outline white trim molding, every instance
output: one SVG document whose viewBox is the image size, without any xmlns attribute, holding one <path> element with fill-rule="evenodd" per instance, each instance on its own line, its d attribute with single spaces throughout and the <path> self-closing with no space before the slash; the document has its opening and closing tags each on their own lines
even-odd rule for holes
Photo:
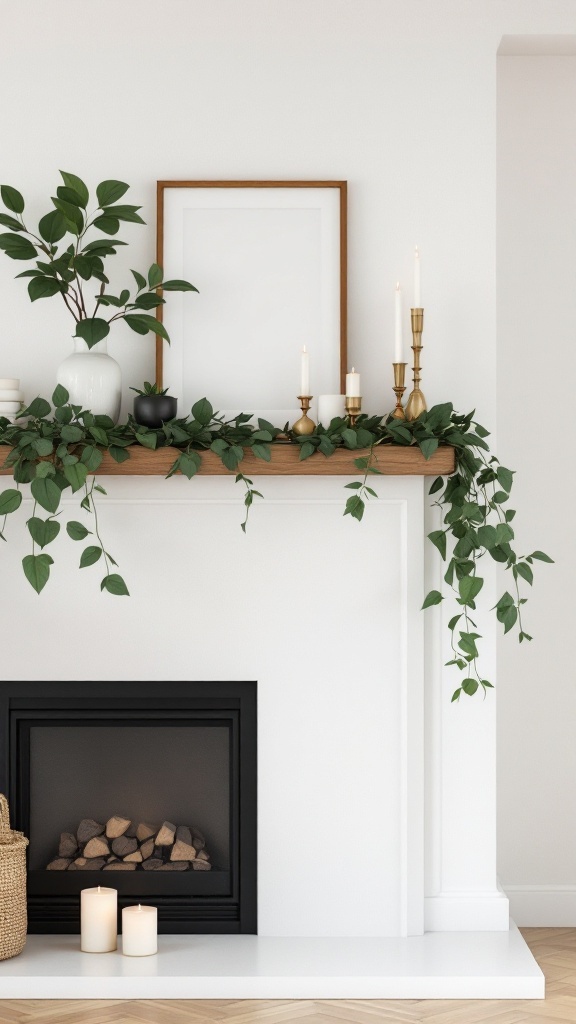
<svg viewBox="0 0 576 1024">
<path fill-rule="evenodd" d="M 519 926 L 532 927 L 576 927 L 576 884 L 552 885 L 506 885 L 505 890 L 509 899 L 511 915 Z"/>
<path fill-rule="evenodd" d="M 508 931 L 510 913 L 509 902 L 504 893 L 497 891 L 491 892 L 460 892 L 441 893 L 432 897 L 426 897 L 424 901 L 425 906 L 424 917 L 426 931 Z"/>
</svg>

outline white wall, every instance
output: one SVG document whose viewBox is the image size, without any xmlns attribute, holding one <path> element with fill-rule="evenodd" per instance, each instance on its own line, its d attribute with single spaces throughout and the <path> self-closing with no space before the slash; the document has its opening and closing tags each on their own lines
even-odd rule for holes
<svg viewBox="0 0 576 1024">
<path fill-rule="evenodd" d="M 576 924 L 576 831 L 573 807 L 576 760 L 574 737 L 576 698 L 571 642 L 573 631 L 571 596 L 576 565 L 572 513 L 575 491 L 570 434 L 573 381 L 576 370 L 576 147 L 573 128 L 576 103 L 576 56 L 505 56 L 498 59 L 498 425 L 500 457 L 517 471 L 513 507 L 519 507 L 517 539 L 520 552 L 542 547 L 557 561 L 554 566 L 537 566 L 535 591 L 525 610 L 526 630 L 536 638 L 531 644 L 515 645 L 502 640 L 499 649 L 499 869 L 517 922 L 528 924 Z"/>
<path fill-rule="evenodd" d="M 113 176 L 133 183 L 132 201 L 143 203 L 151 228 L 127 230 L 131 254 L 117 258 L 120 266 L 142 268 L 154 257 L 154 185 L 157 178 L 345 178 L 349 180 L 350 357 L 364 375 L 366 407 L 380 410 L 390 404 L 394 281 L 409 283 L 413 244 L 418 242 L 423 256 L 422 289 L 426 312 L 423 387 L 429 403 L 450 398 L 462 409 L 474 408 L 488 425 L 495 420 L 495 261 L 496 51 L 502 34 L 572 31 L 573 0 L 487 0 L 479 5 L 446 0 L 167 0 L 161 6 L 146 0 L 54 1 L 49 5 L 38 2 L 4 4 L 0 68 L 2 180 L 21 189 L 38 217 L 49 208 L 41 197 L 53 194 L 59 167 L 79 174 L 91 184 Z M 103 596 L 89 626 L 81 602 L 95 580 L 60 571 L 43 596 L 33 597 L 35 654 L 27 670 L 34 676 L 58 674 L 65 637 L 85 637 L 78 675 L 131 676 L 134 654 L 126 625 L 127 605 Z M 434 795 L 453 828 L 451 840 L 438 852 L 429 894 L 435 895 L 453 874 L 463 886 L 484 869 L 488 887 L 492 884 L 494 833 L 488 824 L 485 853 L 462 823 L 476 806 L 493 807 L 493 697 L 484 702 L 447 707 L 438 726 L 466 760 L 467 738 L 482 730 L 489 754 L 485 762 L 438 779 Z M 70 350 L 71 324 L 54 300 L 29 305 L 24 284 L 11 279 L 22 267 L 2 258 L 0 262 L 0 374 L 22 377 L 27 396 L 51 390 L 56 366 Z M 195 596 L 183 584 L 172 590 L 163 510 L 155 511 L 145 536 L 109 510 L 124 571 L 131 586 L 146 585 L 136 564 L 145 560 L 149 544 L 166 572 L 155 580 L 154 628 L 165 637 L 171 630 L 173 601 L 189 603 L 192 618 Z M 153 359 L 151 342 L 120 327 L 110 350 L 122 363 L 127 386 L 152 375 Z M 30 602 L 28 583 L 11 573 L 5 616 L 16 622 Z M 171 675 L 190 639 L 176 636 L 162 663 L 154 665 L 151 675 Z M 21 647 L 4 643 L 3 672 L 24 674 Z M 187 543 L 200 544 L 191 521 Z M 53 620 L 62 623 L 62 640 L 54 634 Z M 204 581 L 207 602 L 218 594 Z M 15 539 L 11 559 L 24 553 Z M 132 505 L 130 514 L 140 523 L 139 505 Z M 50 601 L 50 616 L 39 615 Z"/>
</svg>

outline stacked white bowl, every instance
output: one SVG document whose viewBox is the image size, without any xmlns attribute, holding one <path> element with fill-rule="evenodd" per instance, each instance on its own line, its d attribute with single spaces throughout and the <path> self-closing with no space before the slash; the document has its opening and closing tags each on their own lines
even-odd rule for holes
<svg viewBox="0 0 576 1024">
<path fill-rule="evenodd" d="M 20 380 L 13 378 L 0 378 L 0 417 L 6 417 L 13 423 L 23 406 L 24 397 L 23 393 L 20 389 Z"/>
</svg>

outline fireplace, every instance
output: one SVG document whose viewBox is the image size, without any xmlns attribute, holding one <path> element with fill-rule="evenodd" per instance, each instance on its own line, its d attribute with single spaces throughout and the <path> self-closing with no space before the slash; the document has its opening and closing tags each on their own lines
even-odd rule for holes
<svg viewBox="0 0 576 1024">
<path fill-rule="evenodd" d="M 28 907 L 30 932 L 79 932 L 79 890 L 100 884 L 118 889 L 119 908 L 136 903 L 157 905 L 161 933 L 256 933 L 256 684 L 252 682 L 13 682 L 0 684 L 0 789 L 9 795 L 14 826 L 31 838 L 28 854 Z"/>
</svg>

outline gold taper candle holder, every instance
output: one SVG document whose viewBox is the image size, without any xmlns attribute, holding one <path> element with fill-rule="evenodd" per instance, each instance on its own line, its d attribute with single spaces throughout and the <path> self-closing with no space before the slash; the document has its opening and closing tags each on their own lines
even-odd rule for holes
<svg viewBox="0 0 576 1024">
<path fill-rule="evenodd" d="M 421 413 L 427 410 L 426 400 L 420 388 L 421 371 L 420 358 L 422 348 L 423 316 L 425 310 L 421 307 L 411 308 L 411 326 L 413 338 L 412 350 L 414 354 L 413 377 L 414 386 L 405 408 L 405 419 L 409 421 L 415 421 Z"/>
<path fill-rule="evenodd" d="M 312 434 L 314 432 L 316 425 L 312 419 L 307 414 L 311 404 L 312 396 L 297 396 L 300 403 L 303 415 L 294 423 L 292 429 L 297 435 L 304 436 Z"/>
<path fill-rule="evenodd" d="M 346 413 L 350 421 L 352 428 L 355 424 L 357 419 L 361 412 L 362 400 L 361 396 L 346 396 L 345 401 L 345 405 Z"/>
<path fill-rule="evenodd" d="M 396 396 L 396 405 L 392 415 L 394 418 L 405 419 L 405 413 L 402 404 L 402 397 L 405 391 L 405 372 L 407 363 L 400 362 L 398 363 L 393 363 L 394 379 L 394 384 L 393 389 Z"/>
</svg>

